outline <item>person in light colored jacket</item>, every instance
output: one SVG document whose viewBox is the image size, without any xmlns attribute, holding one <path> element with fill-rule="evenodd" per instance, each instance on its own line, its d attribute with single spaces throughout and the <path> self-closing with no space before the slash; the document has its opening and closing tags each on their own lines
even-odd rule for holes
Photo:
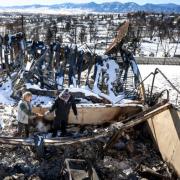
<svg viewBox="0 0 180 180">
<path fill-rule="evenodd" d="M 21 99 L 18 105 L 18 113 L 17 117 L 18 123 L 18 131 L 17 135 L 22 136 L 22 133 L 25 129 L 25 137 L 29 137 L 29 121 L 30 119 L 34 119 L 37 115 L 33 113 L 32 112 L 32 108 L 30 103 L 32 98 L 32 96 L 31 92 L 25 92 L 22 97 L 22 101 Z"/>
</svg>

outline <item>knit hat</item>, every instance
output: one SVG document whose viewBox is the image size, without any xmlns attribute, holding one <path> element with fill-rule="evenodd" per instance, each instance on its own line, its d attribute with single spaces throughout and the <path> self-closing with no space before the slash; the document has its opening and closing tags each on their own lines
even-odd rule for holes
<svg viewBox="0 0 180 180">
<path fill-rule="evenodd" d="M 63 90 L 59 95 L 59 98 L 65 101 L 66 103 L 68 101 L 70 97 L 70 93 L 68 89 Z"/>
</svg>

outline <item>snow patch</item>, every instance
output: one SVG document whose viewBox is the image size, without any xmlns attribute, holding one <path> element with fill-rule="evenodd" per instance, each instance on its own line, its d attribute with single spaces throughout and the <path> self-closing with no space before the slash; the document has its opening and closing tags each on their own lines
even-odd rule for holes
<svg viewBox="0 0 180 180">
<path fill-rule="evenodd" d="M 146 77 L 157 68 L 160 69 L 175 86 L 178 89 L 180 89 L 180 77 L 179 79 L 180 66 L 166 65 L 138 65 L 143 80 Z M 170 96 L 170 102 L 174 104 L 179 104 L 180 107 L 180 95 L 177 94 L 177 93 L 170 85 L 162 76 L 160 73 L 156 75 L 153 92 L 161 92 L 161 91 L 166 89 L 169 90 Z M 147 90 L 151 87 L 153 76 L 150 76 L 144 83 L 146 90 Z"/>
<path fill-rule="evenodd" d="M 31 101 L 33 107 L 34 106 L 40 106 L 46 108 L 44 107 L 48 107 L 52 106 L 52 104 L 54 100 L 55 99 L 50 97 L 44 96 L 39 96 L 33 95 L 32 98 L 32 103 Z"/>
<path fill-rule="evenodd" d="M 31 89 L 42 90 L 48 90 L 46 88 L 42 88 L 44 89 L 40 88 L 40 86 L 36 84 L 26 83 L 25 85 L 27 89 Z"/>
<path fill-rule="evenodd" d="M 103 59 L 105 59 L 102 66 L 96 64 L 97 68 L 97 71 L 95 80 L 93 88 L 93 92 L 97 94 L 102 97 L 106 98 L 107 99 L 111 102 L 113 103 L 117 102 L 119 97 L 121 97 L 122 99 L 124 95 L 116 96 L 113 91 L 113 84 L 117 79 L 117 71 L 119 68 L 118 64 L 113 60 L 111 59 L 107 59 L 107 56 L 103 56 Z M 107 95 L 101 92 L 101 91 L 98 86 L 99 82 L 102 77 L 102 72 L 105 72 L 106 76 L 106 79 L 105 84 L 107 85 L 108 89 L 108 93 Z"/>
<path fill-rule="evenodd" d="M 1 118 L 0 121 L 0 129 L 4 129 L 4 127 L 5 125 L 3 120 Z"/>
<path fill-rule="evenodd" d="M 70 90 L 68 91 L 73 92 L 80 92 L 84 94 L 86 95 L 84 96 L 94 96 L 99 99 L 103 99 L 101 98 L 96 94 L 89 90 L 81 88 L 75 88 L 73 87 L 68 89 Z"/>
<path fill-rule="evenodd" d="M 7 78 L 7 79 L 2 85 L 0 88 L 0 103 L 7 105 L 14 105 L 15 101 L 10 97 L 12 93 L 12 85 L 11 85 L 12 83 L 10 78 Z"/>
</svg>

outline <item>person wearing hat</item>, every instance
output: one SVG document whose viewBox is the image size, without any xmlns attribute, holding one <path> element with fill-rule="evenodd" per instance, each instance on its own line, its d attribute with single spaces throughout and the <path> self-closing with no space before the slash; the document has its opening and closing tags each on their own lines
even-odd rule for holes
<svg viewBox="0 0 180 180">
<path fill-rule="evenodd" d="M 50 112 L 56 111 L 55 112 L 55 116 L 53 124 L 53 133 L 52 137 L 56 137 L 57 135 L 57 131 L 60 129 L 62 133 L 61 136 L 65 136 L 67 132 L 66 130 L 67 126 L 68 118 L 71 107 L 72 107 L 74 114 L 76 117 L 76 119 L 78 119 L 77 112 L 77 110 L 74 98 L 70 93 L 68 89 L 64 89 L 60 94 L 55 100 L 52 106 L 49 111 L 48 111 L 44 114 L 46 115 Z"/>
</svg>

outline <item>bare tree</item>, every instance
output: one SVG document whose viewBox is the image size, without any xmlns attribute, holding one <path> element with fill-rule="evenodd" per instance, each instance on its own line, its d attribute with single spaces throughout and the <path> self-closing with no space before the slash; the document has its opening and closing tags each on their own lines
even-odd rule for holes
<svg viewBox="0 0 180 180">
<path fill-rule="evenodd" d="M 174 53 L 174 57 L 175 56 L 177 51 L 180 39 L 180 19 L 178 19 L 176 24 L 177 36 L 176 34 L 177 38 L 176 45 Z"/>
</svg>

